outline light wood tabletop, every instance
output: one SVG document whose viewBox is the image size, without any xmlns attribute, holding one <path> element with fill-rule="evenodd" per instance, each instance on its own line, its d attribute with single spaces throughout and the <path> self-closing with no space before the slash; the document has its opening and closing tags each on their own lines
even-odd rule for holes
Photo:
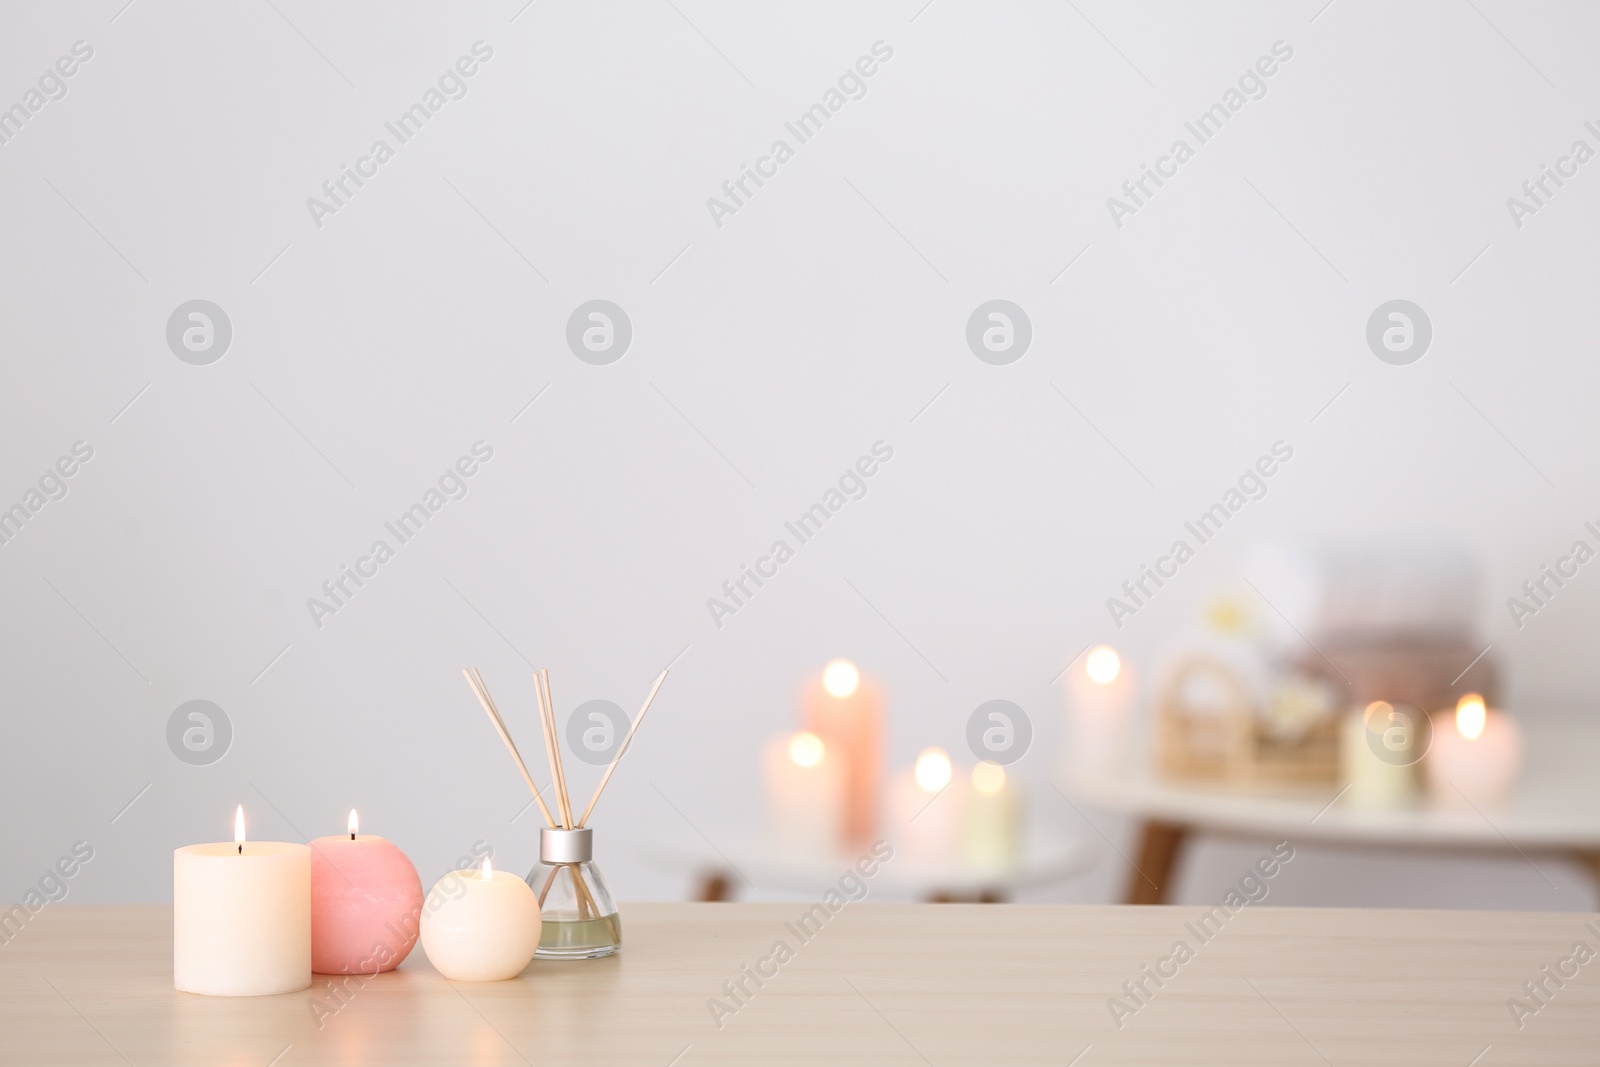
<svg viewBox="0 0 1600 1067">
<path fill-rule="evenodd" d="M 1600 1063 L 1600 959 L 1573 960 L 1576 942 L 1600 951 L 1600 918 L 1577 914 L 1242 908 L 1202 923 L 1203 907 L 884 905 L 848 903 L 802 939 L 803 904 L 660 904 L 624 906 L 624 949 L 613 959 L 534 963 L 516 980 L 490 984 L 445 983 L 417 950 L 398 971 L 375 978 L 336 999 L 320 981 L 306 992 L 259 998 L 206 998 L 171 989 L 171 909 L 159 906 L 47 906 L 0 949 L 0 1064 L 287 1067 L 310 1064 L 452 1065 L 605 1064 L 687 1067 L 703 1064 L 1067 1064 L 1301 1065 L 1390 1064 L 1490 1067 Z M 1506 1003 L 1515 996 L 1534 1011 L 1515 1021 Z M 1542 980 L 1549 994 L 1540 1005 L 1523 987 Z M 770 955 L 781 940 L 793 954 L 782 962 Z M 1575 970 L 1558 989 L 1545 975 Z M 769 971 L 759 988 L 743 969 Z M 1170 955 L 1181 940 L 1191 953 L 1182 961 Z M 728 1008 L 714 1020 L 712 997 Z"/>
</svg>

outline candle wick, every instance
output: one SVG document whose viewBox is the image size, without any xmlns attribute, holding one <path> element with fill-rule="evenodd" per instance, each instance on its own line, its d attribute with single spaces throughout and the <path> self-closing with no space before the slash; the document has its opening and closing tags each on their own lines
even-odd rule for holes
<svg viewBox="0 0 1600 1067">
<path fill-rule="evenodd" d="M 350 839 L 355 842 L 357 834 L 352 832 L 350 834 Z"/>
<path fill-rule="evenodd" d="M 237 845 L 238 854 L 242 856 L 242 842 Z"/>
</svg>

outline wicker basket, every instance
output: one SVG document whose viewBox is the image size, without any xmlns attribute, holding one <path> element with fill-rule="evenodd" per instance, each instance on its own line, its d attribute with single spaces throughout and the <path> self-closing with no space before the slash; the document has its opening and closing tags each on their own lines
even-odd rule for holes
<svg viewBox="0 0 1600 1067">
<path fill-rule="evenodd" d="M 1218 658 L 1197 654 L 1179 662 L 1167 676 L 1156 702 L 1156 759 L 1158 772 L 1165 777 L 1216 782 L 1233 786 L 1317 785 L 1338 780 L 1338 717 L 1327 715 L 1292 734 L 1276 731 L 1259 715 L 1248 687 L 1233 668 Z M 1224 698 L 1218 706 L 1194 707 L 1186 695 L 1197 681 L 1206 683 Z"/>
</svg>

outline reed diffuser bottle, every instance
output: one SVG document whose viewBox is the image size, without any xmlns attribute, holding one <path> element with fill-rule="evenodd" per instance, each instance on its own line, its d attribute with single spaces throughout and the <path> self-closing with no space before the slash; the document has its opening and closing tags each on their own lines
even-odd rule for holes
<svg viewBox="0 0 1600 1067">
<path fill-rule="evenodd" d="M 525 879 L 538 897 L 543 923 L 537 957 L 549 959 L 580 959 L 601 957 L 615 953 L 620 945 L 620 917 L 599 869 L 592 860 L 592 828 L 563 829 L 543 827 L 540 831 L 540 861 Z"/>
</svg>

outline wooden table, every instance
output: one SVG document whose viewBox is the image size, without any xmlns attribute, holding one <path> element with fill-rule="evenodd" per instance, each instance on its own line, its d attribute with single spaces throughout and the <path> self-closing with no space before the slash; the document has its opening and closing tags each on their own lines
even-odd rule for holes
<svg viewBox="0 0 1600 1067">
<path fill-rule="evenodd" d="M 1062 782 L 1075 802 L 1135 819 L 1141 830 L 1124 900 L 1128 903 L 1164 903 L 1186 846 L 1197 835 L 1214 834 L 1299 843 L 1322 842 L 1372 849 L 1565 856 L 1592 870 L 1600 886 L 1600 777 L 1593 768 L 1600 751 L 1600 726 L 1574 722 L 1549 724 L 1527 723 L 1527 767 L 1515 795 L 1504 806 L 1440 808 L 1423 801 L 1404 810 L 1362 810 L 1337 801 L 1338 785 L 1256 794 L 1160 781 L 1144 768 L 1073 776 Z"/>
<path fill-rule="evenodd" d="M 165 907 L 48 906 L 0 950 L 0 1064 L 273 1067 L 325 1064 L 414 1065 L 620 1064 L 690 1067 L 700 1064 L 1049 1065 L 1169 1064 L 1285 1067 L 1358 1064 L 1592 1065 L 1600 1059 L 1600 958 L 1591 962 L 1518 1031 L 1505 1003 L 1580 940 L 1600 949 L 1600 919 L 1574 914 L 1243 908 L 1202 944 L 1187 928 L 1204 910 L 1197 907 L 882 905 L 849 903 L 804 943 L 786 926 L 806 910 L 804 905 L 672 904 L 624 906 L 624 950 L 615 959 L 581 962 L 536 962 L 516 981 L 488 984 L 446 983 L 417 951 L 402 968 L 354 990 L 319 1029 L 308 992 L 261 998 L 205 998 L 171 989 L 171 911 Z M 1115 1026 L 1106 1002 L 1182 939 L 1195 953 L 1134 1013 Z M 707 1005 L 747 965 L 756 965 L 781 938 L 795 954 L 717 1026 Z"/>
</svg>

